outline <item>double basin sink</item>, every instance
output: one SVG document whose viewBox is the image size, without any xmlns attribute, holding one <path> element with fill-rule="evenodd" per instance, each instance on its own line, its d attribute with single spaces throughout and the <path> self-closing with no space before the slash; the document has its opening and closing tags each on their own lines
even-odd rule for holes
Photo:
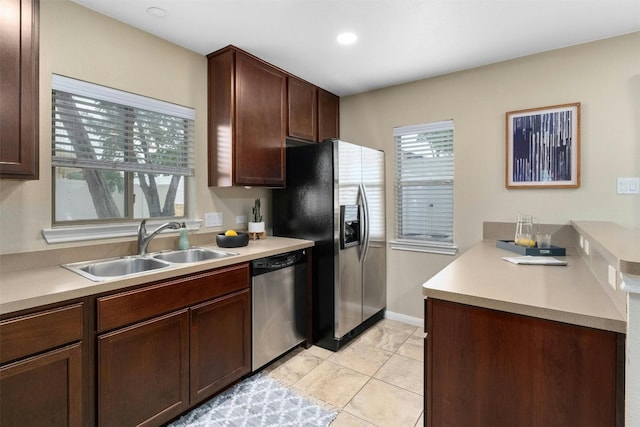
<svg viewBox="0 0 640 427">
<path fill-rule="evenodd" d="M 151 271 L 162 269 L 182 264 L 193 263 L 224 258 L 239 254 L 214 249 L 202 248 L 193 248 L 185 250 L 165 251 L 146 255 L 128 256 L 108 259 L 65 264 L 62 266 L 76 273 L 93 281 L 101 281 L 137 275 Z"/>
</svg>

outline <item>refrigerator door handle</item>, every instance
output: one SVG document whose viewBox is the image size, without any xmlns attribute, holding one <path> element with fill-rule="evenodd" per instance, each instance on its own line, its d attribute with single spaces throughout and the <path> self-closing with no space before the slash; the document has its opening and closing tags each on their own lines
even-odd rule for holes
<svg viewBox="0 0 640 427">
<path fill-rule="evenodd" d="M 362 246 L 361 257 L 361 261 L 365 261 L 369 247 L 370 239 L 370 228 L 369 213 L 367 193 L 364 184 L 359 184 L 359 190 L 362 201 L 363 214 L 362 229 L 363 231 L 361 241 Z"/>
</svg>

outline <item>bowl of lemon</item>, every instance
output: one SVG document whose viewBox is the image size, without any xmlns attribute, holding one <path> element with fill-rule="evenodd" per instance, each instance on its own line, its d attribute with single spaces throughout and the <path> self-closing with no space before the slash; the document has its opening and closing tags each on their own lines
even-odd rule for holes
<svg viewBox="0 0 640 427">
<path fill-rule="evenodd" d="M 219 247 L 229 248 L 245 246 L 249 243 L 249 236 L 247 233 L 230 229 L 222 233 L 218 233 L 216 236 L 216 242 Z"/>
</svg>

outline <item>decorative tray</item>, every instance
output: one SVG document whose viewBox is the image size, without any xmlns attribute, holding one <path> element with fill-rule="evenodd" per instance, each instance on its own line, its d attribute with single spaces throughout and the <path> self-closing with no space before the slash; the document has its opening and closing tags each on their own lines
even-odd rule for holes
<svg viewBox="0 0 640 427">
<path fill-rule="evenodd" d="M 497 240 L 496 247 L 508 250 L 522 255 L 539 256 L 566 256 L 566 249 L 562 247 L 559 247 L 551 245 L 549 248 L 527 247 L 516 245 L 513 240 Z"/>
</svg>

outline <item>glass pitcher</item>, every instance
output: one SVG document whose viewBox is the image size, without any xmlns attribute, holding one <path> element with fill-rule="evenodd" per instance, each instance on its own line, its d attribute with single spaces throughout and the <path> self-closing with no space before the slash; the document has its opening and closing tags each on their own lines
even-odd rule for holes
<svg viewBox="0 0 640 427">
<path fill-rule="evenodd" d="M 521 246 L 527 247 L 531 247 L 535 246 L 535 242 L 534 238 L 535 234 L 534 225 L 534 218 L 527 214 L 518 213 L 514 243 Z"/>
</svg>

